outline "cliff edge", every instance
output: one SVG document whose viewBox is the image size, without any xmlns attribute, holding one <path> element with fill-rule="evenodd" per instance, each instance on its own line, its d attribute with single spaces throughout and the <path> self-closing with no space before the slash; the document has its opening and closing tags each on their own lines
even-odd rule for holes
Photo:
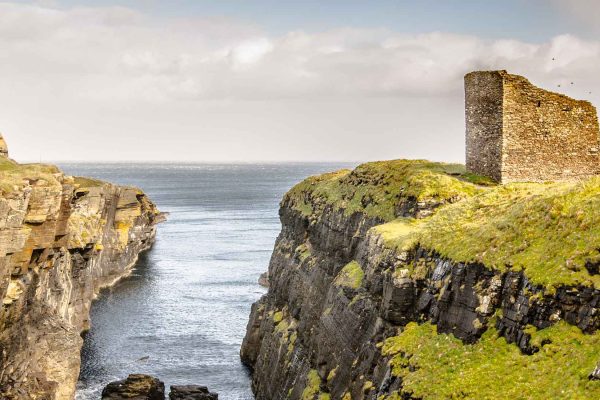
<svg viewBox="0 0 600 400">
<path fill-rule="evenodd" d="M 140 253 L 152 245 L 155 234 L 155 225 L 162 217 L 154 205 L 139 189 L 119 186 L 92 179 L 67 176 L 54 166 L 42 164 L 18 164 L 9 158 L 4 141 L 0 139 L 0 295 L 3 304 L 0 313 L 0 399 L 72 399 L 80 367 L 81 332 L 90 328 L 89 311 L 92 300 L 102 287 L 110 285 L 130 272 Z"/>
<path fill-rule="evenodd" d="M 497 186 L 484 177 L 466 173 L 463 166 L 419 161 L 400 160 L 364 164 L 356 168 L 308 178 L 285 194 L 280 206 L 281 229 L 268 270 L 269 292 L 253 305 L 240 357 L 253 371 L 252 386 L 258 400 L 291 399 L 436 399 L 449 398 L 494 399 L 600 398 L 600 342 L 598 306 L 600 302 L 600 177 L 576 183 L 518 183 Z"/>
</svg>

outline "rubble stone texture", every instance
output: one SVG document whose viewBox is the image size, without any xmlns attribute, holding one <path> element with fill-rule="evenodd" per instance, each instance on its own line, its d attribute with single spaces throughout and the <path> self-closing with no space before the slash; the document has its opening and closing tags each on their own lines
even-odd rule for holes
<svg viewBox="0 0 600 400">
<path fill-rule="evenodd" d="M 567 181 L 583 179 L 600 174 L 600 133 L 596 110 L 590 102 L 575 100 L 567 96 L 537 88 L 525 78 L 502 71 L 477 71 L 465 75 L 466 125 L 466 165 L 468 170 L 474 173 L 487 176 L 501 183 L 520 181 Z"/>
</svg>

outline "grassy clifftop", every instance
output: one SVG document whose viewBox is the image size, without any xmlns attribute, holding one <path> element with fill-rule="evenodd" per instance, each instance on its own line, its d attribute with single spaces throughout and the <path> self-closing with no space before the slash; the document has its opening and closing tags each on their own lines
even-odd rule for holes
<svg viewBox="0 0 600 400">
<path fill-rule="evenodd" d="M 542 184 L 523 183 L 492 187 L 476 195 L 455 204 L 440 208 L 433 216 L 422 220 L 403 219 L 376 227 L 389 245 L 405 249 L 418 244 L 457 262 L 479 262 L 490 268 L 505 270 L 509 268 L 523 270 L 532 283 L 551 289 L 561 285 L 580 285 L 600 288 L 600 275 L 590 273 L 600 261 L 600 176 L 580 183 Z"/>
<path fill-rule="evenodd" d="M 384 247 L 404 252 L 420 247 L 456 262 L 477 263 L 497 271 L 517 270 L 550 295 L 560 286 L 584 286 L 600 289 L 600 177 L 573 183 L 520 183 L 496 185 L 480 177 L 468 175 L 462 166 L 418 161 L 399 160 L 364 164 L 352 171 L 344 170 L 310 178 L 297 185 L 285 196 L 283 204 L 294 209 L 311 220 L 317 220 L 329 209 L 342 210 L 346 217 L 358 213 L 382 221 L 369 232 L 383 239 Z M 557 317 L 548 328 L 538 330 L 524 321 L 523 331 L 537 351 L 525 355 L 516 343 L 508 343 L 496 327 L 495 318 L 501 318 L 497 312 L 485 326 L 486 330 L 474 344 L 467 344 L 450 334 L 438 334 L 436 326 L 430 322 L 408 324 L 379 344 L 395 376 L 402 381 L 401 389 L 378 399 L 422 398 L 427 399 L 468 398 L 473 399 L 519 398 L 536 399 L 562 398 L 577 399 L 600 398 L 600 381 L 588 378 L 597 366 L 600 332 L 585 333 Z M 353 289 L 361 287 L 365 274 L 358 262 L 352 261 L 340 270 L 333 283 L 338 287 Z M 406 202 L 430 204 L 427 213 L 403 213 L 402 203 Z M 409 262 L 400 267 L 410 270 Z"/>
<path fill-rule="evenodd" d="M 370 217 L 375 217 L 385 221 L 390 221 L 397 217 L 397 208 L 403 201 L 410 199 L 420 202 L 449 202 L 474 195 L 482 191 L 478 184 L 487 184 L 491 182 L 485 178 L 467 173 L 462 165 L 437 163 L 421 160 L 396 160 L 363 164 L 352 170 L 342 170 L 309 178 L 295 186 L 285 195 L 284 200 L 306 216 L 320 213 L 327 206 L 343 210 L 347 216 L 359 211 Z"/>
<path fill-rule="evenodd" d="M 418 245 L 437 252 L 443 256 L 458 262 L 479 262 L 490 268 L 501 270 L 511 268 L 524 271 L 532 283 L 550 288 L 562 285 L 581 285 L 600 288 L 600 275 L 590 273 L 600 262 L 600 177 L 577 183 L 520 183 L 496 186 L 486 179 L 466 173 L 462 165 L 437 163 L 420 160 L 397 160 L 362 164 L 354 170 L 343 170 L 309 178 L 292 188 L 284 197 L 284 202 L 304 215 L 319 217 L 325 208 L 341 209 L 346 216 L 357 212 L 387 222 L 373 229 L 382 235 L 388 245 L 406 250 Z M 416 219 L 399 217 L 399 207 L 407 201 L 440 205 L 430 217 Z"/>
</svg>

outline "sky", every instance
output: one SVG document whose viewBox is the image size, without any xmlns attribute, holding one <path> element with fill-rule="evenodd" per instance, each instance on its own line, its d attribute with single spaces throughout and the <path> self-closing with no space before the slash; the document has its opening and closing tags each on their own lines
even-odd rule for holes
<svg viewBox="0 0 600 400">
<path fill-rule="evenodd" d="M 20 161 L 150 161 L 205 162 L 355 161 L 409 158 L 464 162 L 464 73 L 480 69 L 503 69 L 528 77 L 534 84 L 600 105 L 600 0 L 413 1 L 389 0 L 299 0 L 169 0 L 43 0 L 0 2 L 0 130 L 8 143 L 11 157 Z"/>
</svg>

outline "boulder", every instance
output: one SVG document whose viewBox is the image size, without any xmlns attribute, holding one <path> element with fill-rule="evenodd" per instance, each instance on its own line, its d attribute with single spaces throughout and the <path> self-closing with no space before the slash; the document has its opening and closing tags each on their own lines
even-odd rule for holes
<svg viewBox="0 0 600 400">
<path fill-rule="evenodd" d="M 139 374 L 131 374 L 126 379 L 109 383 L 104 389 L 102 393 L 102 400 L 119 400 L 123 399 L 132 400 L 165 400 L 165 392 L 164 383 L 157 379 L 151 376 Z"/>
<path fill-rule="evenodd" d="M 192 385 L 183 385 L 179 386 L 171 386 L 169 396 L 169 400 L 218 400 L 218 394 L 209 392 L 208 388 L 204 386 Z"/>
</svg>

